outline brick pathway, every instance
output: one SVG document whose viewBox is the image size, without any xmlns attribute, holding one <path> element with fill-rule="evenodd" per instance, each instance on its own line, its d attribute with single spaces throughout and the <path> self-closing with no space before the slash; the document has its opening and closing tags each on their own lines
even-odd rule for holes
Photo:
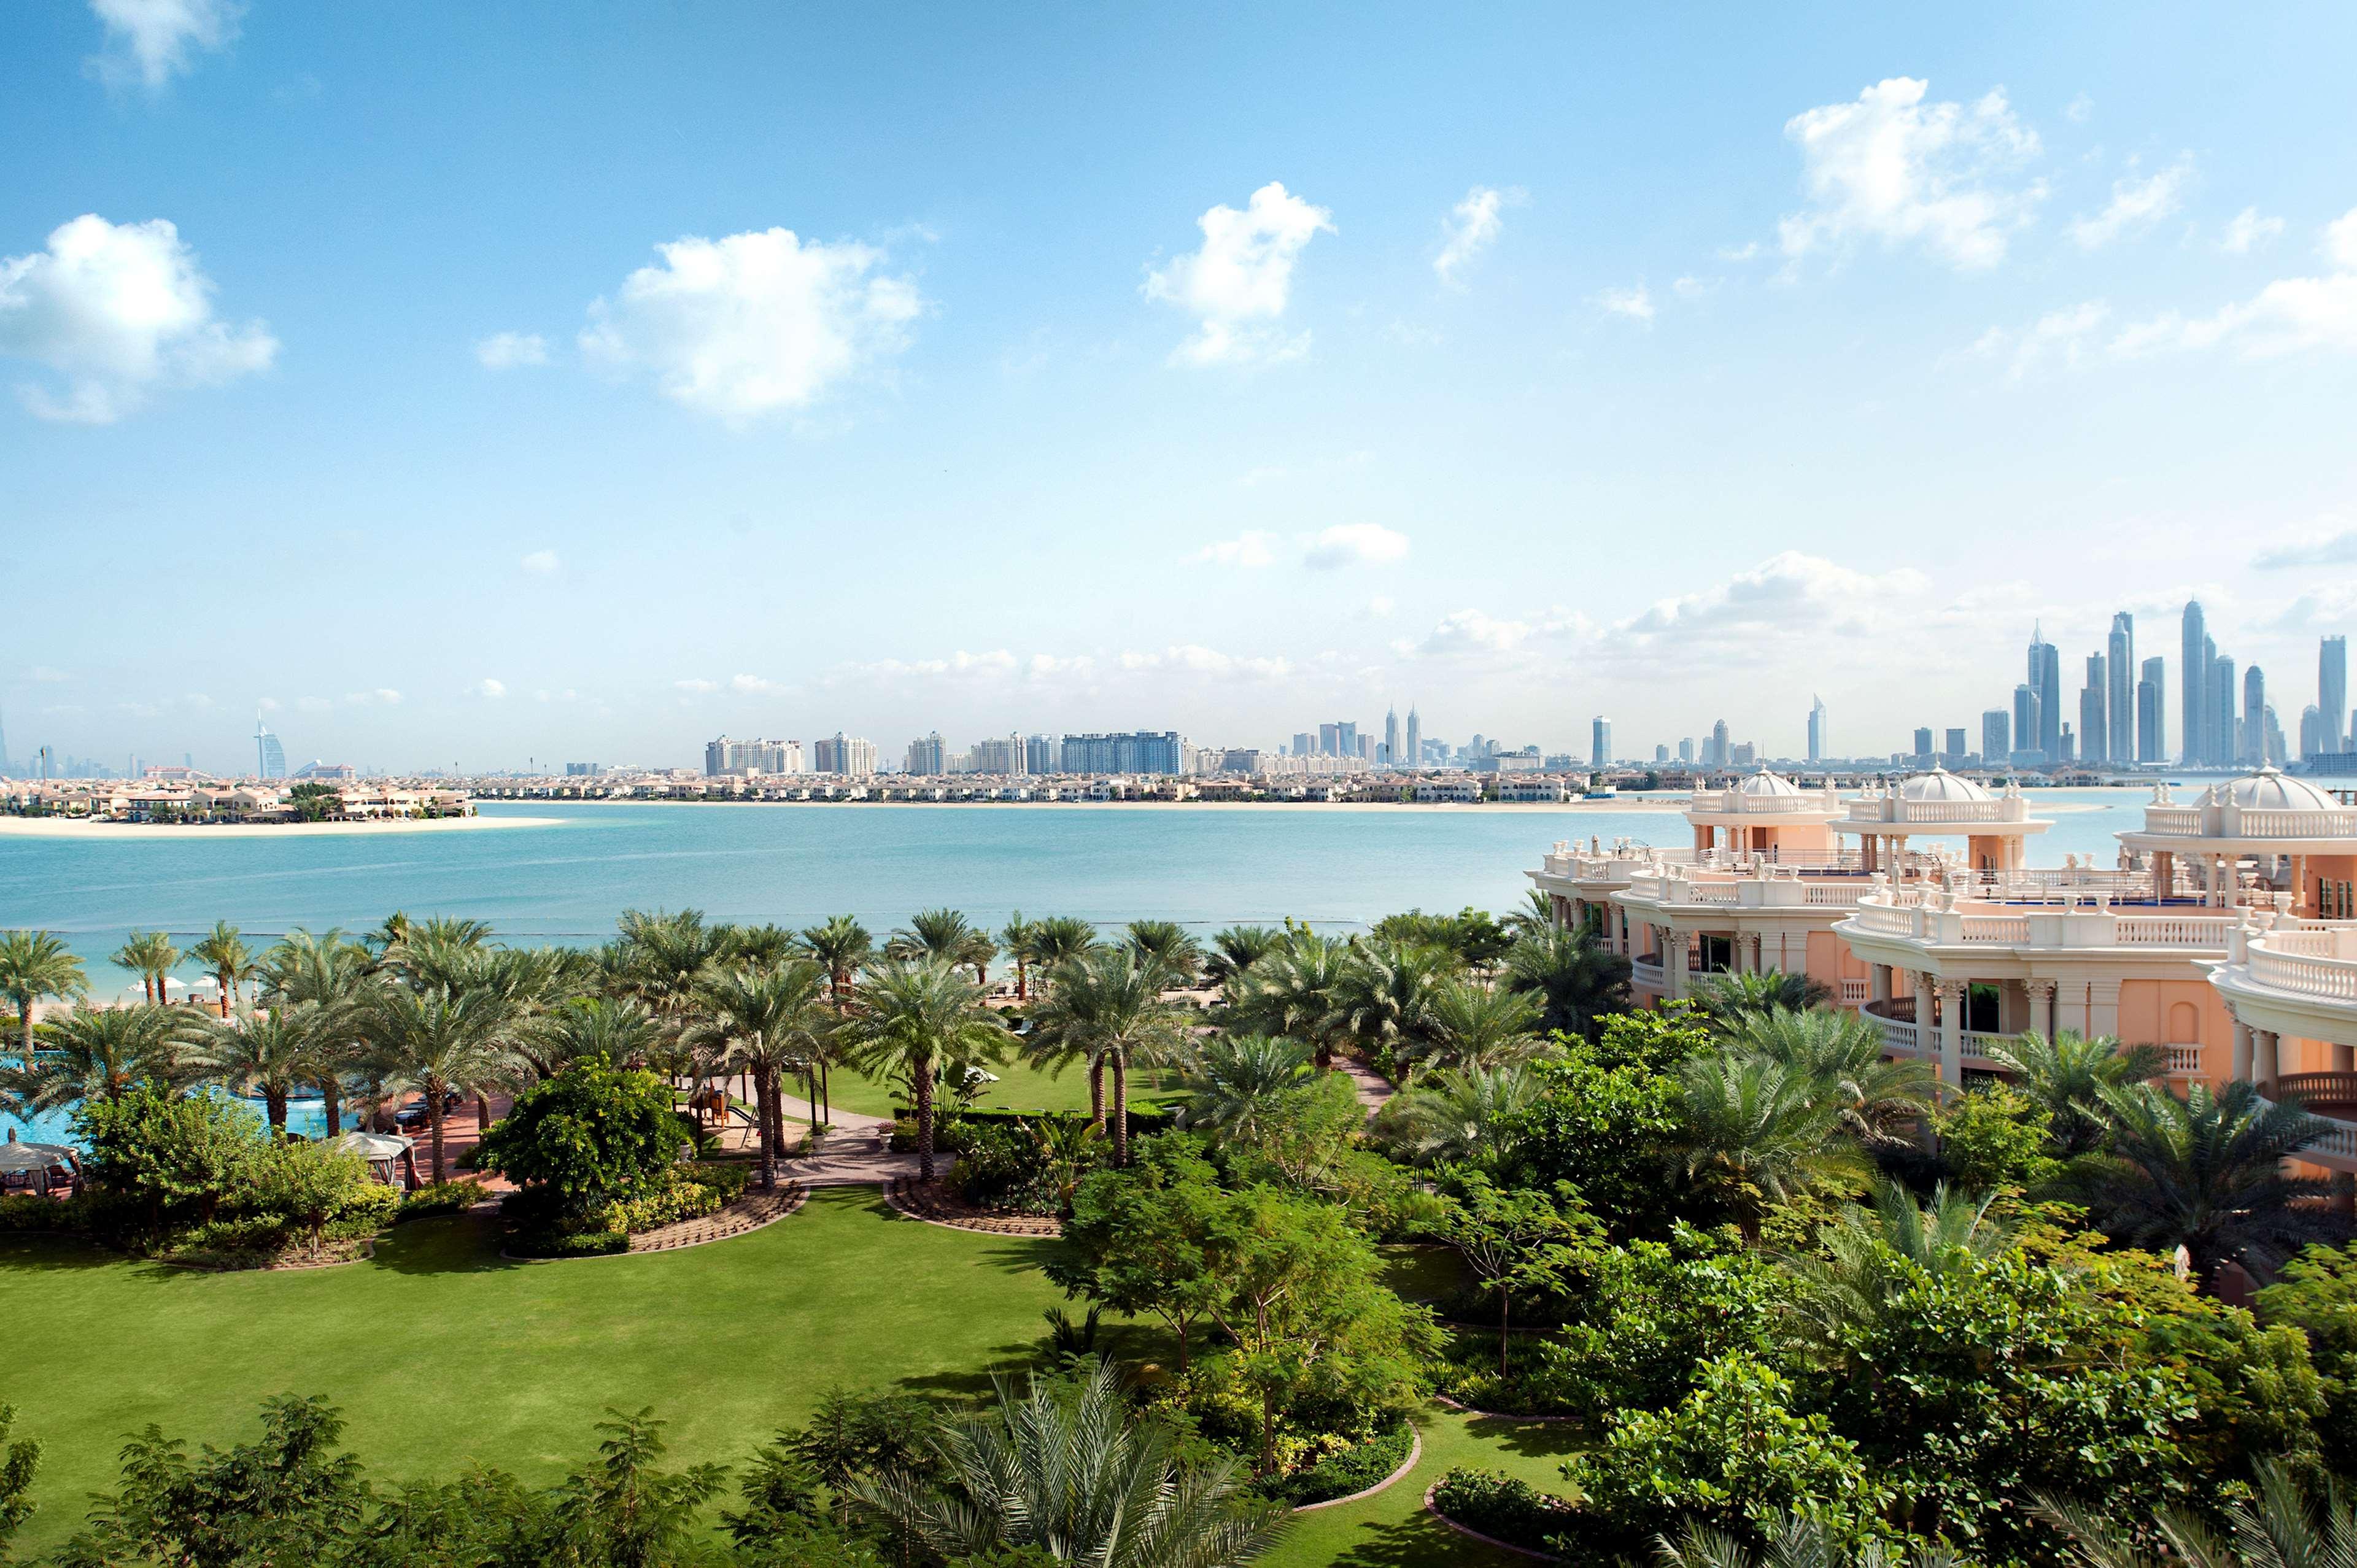
<svg viewBox="0 0 2357 1568">
<path fill-rule="evenodd" d="M 896 1210 L 914 1219 L 975 1232 L 1039 1238 L 1060 1238 L 1063 1232 L 1060 1219 L 1050 1216 L 1013 1216 L 975 1208 L 961 1200 L 940 1183 L 920 1184 L 911 1177 L 896 1177 L 886 1186 L 886 1199 Z"/>
<path fill-rule="evenodd" d="M 682 1221 L 630 1237 L 629 1251 L 633 1254 L 682 1249 L 728 1239 L 773 1223 L 798 1210 L 808 1195 L 805 1187 L 790 1182 L 770 1192 L 749 1192 L 712 1215 Z"/>
</svg>

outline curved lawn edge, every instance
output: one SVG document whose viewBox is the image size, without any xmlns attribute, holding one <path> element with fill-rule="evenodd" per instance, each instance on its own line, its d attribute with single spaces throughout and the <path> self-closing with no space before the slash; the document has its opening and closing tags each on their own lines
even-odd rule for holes
<svg viewBox="0 0 2357 1568">
<path fill-rule="evenodd" d="M 696 1227 L 708 1227 L 717 1218 L 727 1213 L 726 1208 L 714 1215 L 683 1221 L 630 1237 L 630 1246 L 622 1252 L 547 1257 L 515 1254 L 503 1245 L 498 1255 L 503 1261 L 523 1263 L 555 1263 L 593 1262 L 690 1250 L 751 1235 L 799 1212 L 808 1201 L 811 1188 L 793 1184 L 790 1199 L 773 1211 L 749 1223 L 711 1234 L 684 1239 Z M 683 1239 L 661 1240 L 668 1231 Z"/>
<path fill-rule="evenodd" d="M 1296 1507 L 1292 1511 L 1297 1514 L 1312 1512 L 1363 1500 L 1382 1493 L 1405 1477 L 1420 1463 L 1423 1452 L 1422 1434 L 1411 1423 L 1412 1446 L 1401 1465 L 1388 1476 L 1372 1486 L 1349 1495 Z"/>
<path fill-rule="evenodd" d="M 882 1184 L 885 1204 L 901 1217 L 937 1226 L 970 1233 L 1034 1240 L 1059 1240 L 1062 1234 L 1061 1220 L 1045 1216 L 1014 1216 L 993 1218 L 979 1214 L 970 1217 L 943 1218 L 914 1207 L 909 1189 L 918 1184 L 904 1176 L 895 1176 Z"/>
<path fill-rule="evenodd" d="M 1556 1424 L 1577 1423 L 1581 1418 L 1570 1415 L 1544 1415 L 1488 1411 L 1466 1404 L 1436 1391 L 1430 1396 L 1436 1403 L 1476 1420 L 1492 1420 L 1517 1423 Z"/>
<path fill-rule="evenodd" d="M 1441 1481 L 1437 1480 L 1425 1491 L 1423 1509 L 1447 1529 L 1459 1535 L 1494 1549 L 1539 1562 L 1556 1563 L 1565 1560 L 1546 1552 L 1522 1546 L 1482 1533 L 1451 1518 L 1437 1507 L 1434 1497 Z"/>
</svg>

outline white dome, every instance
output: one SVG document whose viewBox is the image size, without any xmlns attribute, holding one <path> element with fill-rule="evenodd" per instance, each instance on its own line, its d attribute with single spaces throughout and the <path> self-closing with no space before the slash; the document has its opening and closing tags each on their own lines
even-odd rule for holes
<svg viewBox="0 0 2357 1568">
<path fill-rule="evenodd" d="M 1986 801 L 1994 799 L 1986 789 L 1971 780 L 1950 773 L 1943 768 L 1935 768 L 1932 772 L 1913 776 L 1902 781 L 1899 790 L 1900 799 L 1910 801 Z"/>
<path fill-rule="evenodd" d="M 1754 797 L 1797 797 L 1803 792 L 1791 781 L 1769 770 L 1763 769 L 1742 779 L 1736 787 L 1736 792 L 1741 795 Z"/>
<path fill-rule="evenodd" d="M 2226 786 L 2233 804 L 2244 810 L 2333 811 L 2339 808 L 2334 798 L 2306 780 L 2287 776 L 2269 767 L 2233 781 Z"/>
</svg>

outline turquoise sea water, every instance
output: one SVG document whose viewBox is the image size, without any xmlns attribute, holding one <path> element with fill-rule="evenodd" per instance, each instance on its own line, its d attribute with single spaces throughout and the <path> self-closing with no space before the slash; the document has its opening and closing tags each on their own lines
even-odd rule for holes
<svg viewBox="0 0 2357 1568">
<path fill-rule="evenodd" d="M 1152 916 L 1205 928 L 1291 918 L 1348 929 L 1401 909 L 1507 908 L 1523 897 L 1528 871 L 1555 840 L 1625 837 L 1668 846 L 1690 842 L 1682 819 L 1656 810 L 1481 807 L 1458 811 L 1182 808 L 1145 809 L 531 803 L 485 805 L 483 814 L 558 818 L 555 826 L 408 834 L 85 841 L 0 839 L 0 927 L 41 927 L 63 933 L 84 960 L 101 997 L 136 983 L 105 961 L 133 928 L 160 928 L 189 940 L 226 918 L 260 942 L 293 928 L 365 929 L 395 910 L 484 918 L 512 940 L 591 941 L 606 937 L 623 909 L 700 908 L 714 918 L 801 925 L 848 912 L 881 931 L 920 908 L 947 904 L 994 928 L 1014 909 L 1115 923 Z M 2057 864 L 2072 851 L 2111 860 L 2114 832 L 2140 821 L 2143 789 L 2040 792 L 2057 825 L 2032 846 L 2034 864 Z"/>
</svg>

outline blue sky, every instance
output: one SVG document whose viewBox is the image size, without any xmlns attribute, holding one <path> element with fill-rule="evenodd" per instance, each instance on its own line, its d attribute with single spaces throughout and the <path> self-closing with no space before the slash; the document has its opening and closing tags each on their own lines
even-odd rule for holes
<svg viewBox="0 0 2357 1568">
<path fill-rule="evenodd" d="M 1889 9 L 1279 7 L 296 6 L 279 0 L 45 0 L 0 12 L 0 570 L 16 612 L 0 673 L 9 747 L 240 763 L 257 704 L 296 754 L 394 765 L 694 759 L 708 734 L 912 736 L 1144 726 L 1244 745 L 1416 700 L 1430 732 L 1583 747 L 1590 714 L 1610 713 L 1624 751 L 1730 722 L 1771 751 L 1797 750 L 1811 692 L 1826 699 L 1841 750 L 1883 751 L 2003 702 L 2040 619 L 2071 675 L 2123 607 L 2174 670 L 2176 606 L 2199 593 L 2224 650 L 2266 665 L 2287 730 L 2315 691 L 2315 637 L 2357 621 L 2357 118 L 2345 88 L 2357 17 L 2348 7 Z"/>
</svg>

